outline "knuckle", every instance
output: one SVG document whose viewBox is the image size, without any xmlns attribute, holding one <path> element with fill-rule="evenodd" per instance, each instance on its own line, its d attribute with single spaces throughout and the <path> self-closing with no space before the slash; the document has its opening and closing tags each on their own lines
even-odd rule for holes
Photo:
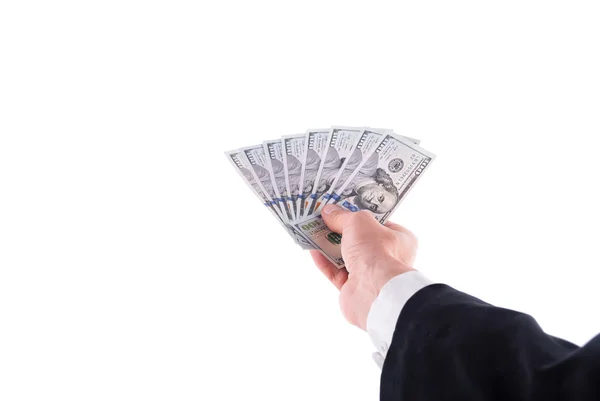
<svg viewBox="0 0 600 401">
<path fill-rule="evenodd" d="M 365 210 L 361 210 L 355 213 L 354 213 L 357 217 L 362 219 L 369 218 L 369 219 L 372 218 L 372 214 L 369 211 Z"/>
<path fill-rule="evenodd" d="M 382 234 L 382 238 L 383 242 L 388 243 L 393 243 L 397 242 L 398 238 L 398 234 L 391 230 L 385 230 Z"/>
</svg>

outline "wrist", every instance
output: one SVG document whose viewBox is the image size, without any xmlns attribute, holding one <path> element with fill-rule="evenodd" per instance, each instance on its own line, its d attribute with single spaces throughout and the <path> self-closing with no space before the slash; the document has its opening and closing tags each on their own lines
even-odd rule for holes
<svg viewBox="0 0 600 401">
<path fill-rule="evenodd" d="M 374 278 L 373 282 L 377 290 L 377 297 L 381 290 L 389 281 L 395 277 L 400 275 L 412 271 L 416 271 L 413 267 L 400 260 L 392 258 L 384 262 L 376 265 L 373 269 Z"/>
</svg>

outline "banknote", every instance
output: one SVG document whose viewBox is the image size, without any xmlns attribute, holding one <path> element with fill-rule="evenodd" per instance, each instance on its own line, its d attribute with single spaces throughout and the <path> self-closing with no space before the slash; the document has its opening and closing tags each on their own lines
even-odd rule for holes
<svg viewBox="0 0 600 401">
<path fill-rule="evenodd" d="M 341 236 L 330 231 L 323 222 L 320 213 L 325 204 L 334 202 L 349 211 L 368 210 L 381 224 L 385 223 L 433 160 L 435 156 L 419 146 L 419 140 L 398 135 L 389 129 L 335 126 L 329 129 L 319 129 L 307 130 L 305 134 L 290 135 L 233 151 L 226 152 L 226 156 L 247 185 L 302 249 L 318 249 L 338 267 L 345 265 L 340 250 Z"/>
<path fill-rule="evenodd" d="M 295 240 L 295 236 L 290 233 L 290 230 L 282 219 L 279 213 L 276 212 L 274 203 L 266 194 L 251 166 L 250 162 L 243 150 L 234 150 L 225 152 L 228 159 L 242 178 L 252 191 L 269 210 L 278 221 Z"/>
<path fill-rule="evenodd" d="M 341 251 L 341 235 L 330 230 L 325 224 L 320 214 L 311 216 L 292 224 L 301 234 L 305 239 L 314 249 L 318 249 L 333 265 L 340 269 L 345 266 Z"/>
<path fill-rule="evenodd" d="M 281 139 L 263 141 L 263 145 L 266 156 L 266 164 L 271 180 L 271 187 L 273 190 L 273 195 L 284 212 L 288 222 L 294 220 L 295 216 L 293 215 L 286 198 L 283 198 L 287 191 L 285 177 L 284 154 Z"/>
<path fill-rule="evenodd" d="M 330 129 L 315 129 L 307 131 L 305 141 L 305 150 L 304 159 L 302 166 L 298 199 L 299 211 L 299 216 L 305 216 L 308 209 L 309 196 L 312 194 L 318 172 L 321 165 L 321 161 L 327 146 Z"/>
<path fill-rule="evenodd" d="M 389 132 L 384 135 L 379 135 L 375 132 L 370 132 L 365 139 L 358 147 L 360 161 L 357 167 L 352 171 L 345 171 L 346 177 L 340 179 L 340 184 L 336 187 L 335 191 L 331 196 L 331 201 L 337 203 L 355 195 L 357 182 L 361 180 L 362 177 L 366 177 L 372 174 L 376 164 L 379 163 L 379 153 L 375 151 L 387 138 L 394 137 L 409 143 L 416 145 L 421 141 L 416 139 L 395 134 Z"/>
<path fill-rule="evenodd" d="M 340 205 L 350 210 L 366 209 L 371 211 L 380 222 L 384 223 L 398 206 L 400 202 L 413 187 L 435 157 L 435 155 L 395 134 L 386 134 L 371 156 L 367 158 L 366 162 L 350 176 L 344 186 L 343 191 L 347 196 Z"/>
<path fill-rule="evenodd" d="M 339 199 L 338 193 L 340 188 L 344 186 L 348 178 L 362 163 L 365 159 L 365 154 L 370 154 L 381 141 L 386 133 L 392 132 L 392 130 L 376 129 L 367 128 L 362 131 L 350 156 L 346 158 L 339 171 L 336 175 L 328 189 L 319 200 L 320 205 L 315 212 L 320 212 L 324 205 L 328 203 L 332 199 Z"/>
<path fill-rule="evenodd" d="M 285 155 L 283 159 L 285 184 L 286 191 L 283 195 L 294 217 L 294 220 L 300 218 L 299 212 L 298 197 L 300 193 L 302 168 L 303 163 L 305 160 L 305 140 L 306 134 L 299 134 L 297 135 L 283 136 L 281 140 Z"/>
<path fill-rule="evenodd" d="M 244 152 L 251 165 L 252 170 L 255 174 L 259 181 L 258 184 L 266 195 L 267 195 L 274 206 L 276 211 L 280 216 L 284 222 L 287 222 L 287 216 L 275 193 L 274 186 L 271 179 L 271 176 L 268 165 L 268 157 L 262 144 L 241 148 Z"/>
<path fill-rule="evenodd" d="M 335 181 L 336 176 L 354 150 L 360 136 L 364 130 L 363 128 L 343 127 L 332 127 L 327 139 L 327 145 L 322 157 L 309 200 L 307 215 L 311 215 L 320 205 L 319 200 L 327 191 Z"/>
<path fill-rule="evenodd" d="M 242 149 L 225 152 L 225 154 L 228 159 L 235 168 L 238 173 L 253 192 L 269 210 L 279 223 L 294 240 L 299 245 L 304 249 L 313 249 L 313 247 L 297 230 L 297 229 L 285 222 L 281 215 L 277 212 L 276 207 L 271 198 L 267 195 L 256 174 L 245 152 Z"/>
<path fill-rule="evenodd" d="M 380 223 L 384 224 L 408 193 L 412 189 L 434 159 L 434 155 L 408 140 L 390 132 L 384 136 L 371 154 L 367 156 L 365 161 L 347 178 L 344 186 L 341 190 L 345 196 L 338 201 L 338 205 L 350 211 L 367 210 L 371 212 Z M 292 224 L 300 232 L 311 245 L 320 250 L 333 263 L 339 267 L 343 267 L 343 260 L 341 254 L 341 237 L 337 234 L 330 231 L 325 225 L 320 215 L 307 217 Z"/>
</svg>

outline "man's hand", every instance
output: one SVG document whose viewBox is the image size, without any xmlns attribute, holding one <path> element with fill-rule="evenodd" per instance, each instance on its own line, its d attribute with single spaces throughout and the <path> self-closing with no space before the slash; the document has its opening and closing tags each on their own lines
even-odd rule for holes
<svg viewBox="0 0 600 401">
<path fill-rule="evenodd" d="M 318 251 L 310 251 L 314 261 L 319 268 L 340 291 L 340 306 L 343 314 L 350 323 L 366 330 L 367 317 L 372 304 L 377 297 L 382 287 L 391 279 L 400 274 L 413 270 L 412 266 L 416 255 L 417 240 L 413 233 L 399 225 L 389 222 L 384 226 L 377 222 L 371 213 L 366 211 L 352 212 L 346 211 L 335 205 L 326 205 L 323 210 L 322 216 L 325 223 L 332 231 L 342 234 L 342 254 L 346 268 L 338 269 L 332 264 Z"/>
</svg>

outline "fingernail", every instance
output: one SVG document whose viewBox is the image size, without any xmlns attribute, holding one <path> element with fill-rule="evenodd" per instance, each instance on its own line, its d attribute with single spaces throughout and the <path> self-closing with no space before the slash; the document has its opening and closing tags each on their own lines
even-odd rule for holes
<svg viewBox="0 0 600 401">
<path fill-rule="evenodd" d="M 327 215 L 328 215 L 336 211 L 341 210 L 341 207 L 332 204 L 330 205 L 326 205 L 323 209 L 323 213 Z"/>
</svg>

